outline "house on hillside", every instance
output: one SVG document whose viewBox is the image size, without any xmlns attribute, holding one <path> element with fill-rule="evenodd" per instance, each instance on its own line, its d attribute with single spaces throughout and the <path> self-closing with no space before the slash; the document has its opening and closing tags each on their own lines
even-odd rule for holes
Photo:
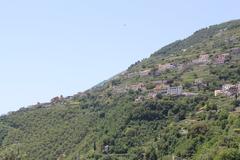
<svg viewBox="0 0 240 160">
<path fill-rule="evenodd" d="M 238 86 L 236 85 L 234 86 L 229 88 L 228 92 L 229 94 L 228 93 L 229 96 L 238 95 L 239 93 Z"/>
<path fill-rule="evenodd" d="M 135 91 L 146 91 L 146 87 L 144 83 L 140 83 L 132 85 L 131 85 L 127 87 L 127 89 Z"/>
<path fill-rule="evenodd" d="M 159 64 L 158 66 L 158 70 L 162 72 L 167 70 L 168 69 L 172 69 L 176 68 L 176 65 L 169 63 L 165 64 Z"/>
<path fill-rule="evenodd" d="M 57 96 L 51 99 L 51 103 L 54 104 L 59 103 L 64 101 L 64 99 L 63 95 L 59 95 L 61 96 Z"/>
<path fill-rule="evenodd" d="M 234 48 L 232 48 L 231 51 L 232 54 L 240 54 L 240 48 L 238 47 Z"/>
<path fill-rule="evenodd" d="M 232 96 L 238 94 L 238 87 L 239 86 L 230 84 L 226 84 L 222 86 L 222 90 L 226 96 Z"/>
<path fill-rule="evenodd" d="M 168 87 L 167 92 L 168 95 L 181 95 L 183 91 L 183 87 L 181 86 L 178 86 L 174 87 Z"/>
<path fill-rule="evenodd" d="M 210 62 L 209 57 L 209 55 L 207 54 L 203 54 L 199 56 L 199 58 L 192 60 L 192 63 L 195 64 L 205 64 Z"/>
<path fill-rule="evenodd" d="M 53 98 L 52 97 L 51 102 L 52 104 L 59 103 L 60 102 L 60 98 L 58 96 Z"/>
<path fill-rule="evenodd" d="M 223 95 L 225 93 L 221 90 L 215 90 L 214 93 L 215 98 L 216 96 Z"/>
<path fill-rule="evenodd" d="M 230 56 L 230 54 L 228 53 L 223 53 L 225 54 L 220 54 L 215 57 L 214 62 L 217 64 L 224 64 Z"/>
<path fill-rule="evenodd" d="M 224 84 L 222 87 L 223 92 L 224 91 L 228 91 L 230 88 L 235 86 L 236 85 L 228 84 Z"/>
<path fill-rule="evenodd" d="M 227 84 L 223 85 L 221 90 L 215 90 L 214 95 L 216 96 L 220 95 L 231 96 L 238 95 L 240 92 L 240 85 L 239 83 L 235 85 L 229 84 Z"/>
<path fill-rule="evenodd" d="M 169 85 L 161 84 L 157 84 L 154 89 L 155 92 L 158 92 L 167 91 L 167 90 L 169 87 Z"/>
</svg>

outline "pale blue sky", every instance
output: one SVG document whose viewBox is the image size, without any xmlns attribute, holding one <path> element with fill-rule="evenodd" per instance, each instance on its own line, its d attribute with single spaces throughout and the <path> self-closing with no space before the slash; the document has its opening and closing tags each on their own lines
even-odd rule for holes
<svg viewBox="0 0 240 160">
<path fill-rule="evenodd" d="M 47 101 L 53 97 L 62 94 L 66 96 L 85 90 L 123 70 L 136 61 L 147 57 L 153 52 L 163 46 L 175 40 L 184 38 L 200 28 L 205 27 L 209 25 L 240 18 L 239 8 L 240 4 L 240 0 L 200 0 L 202 1 L 188 0 L 181 1 L 175 0 L 166 0 L 168 1 L 156 0 L 89 0 L 85 1 L 79 0 L 9 0 L 0 2 L 0 70 L 1 74 L 0 79 L 0 115 L 9 111 L 16 110 L 20 107 Z"/>
</svg>

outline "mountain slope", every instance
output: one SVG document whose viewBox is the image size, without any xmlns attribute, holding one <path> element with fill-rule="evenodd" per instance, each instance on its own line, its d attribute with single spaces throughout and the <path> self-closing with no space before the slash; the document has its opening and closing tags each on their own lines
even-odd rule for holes
<svg viewBox="0 0 240 160">
<path fill-rule="evenodd" d="M 240 136 L 240 101 L 238 97 L 240 90 L 240 20 L 235 20 L 203 29 L 196 32 L 191 36 L 183 40 L 175 42 L 157 51 L 148 58 L 131 65 L 127 70 L 85 92 L 68 97 L 55 97 L 50 103 L 38 104 L 27 108 L 23 108 L 16 112 L 0 117 L 0 160 L 15 159 L 31 160 L 62 159 L 67 160 L 90 159 L 148 160 L 163 159 L 194 159 L 198 160 L 240 159 Z"/>
</svg>

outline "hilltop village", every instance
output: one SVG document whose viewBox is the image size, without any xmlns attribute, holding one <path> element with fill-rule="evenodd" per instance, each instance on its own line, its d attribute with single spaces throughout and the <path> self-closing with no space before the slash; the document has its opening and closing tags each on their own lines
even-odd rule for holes
<svg viewBox="0 0 240 160">
<path fill-rule="evenodd" d="M 190 88 L 195 89 L 196 92 L 189 92 L 189 90 L 183 90 L 189 87 L 183 87 L 183 84 L 175 85 L 173 84 L 173 80 L 166 79 L 162 80 L 154 81 L 150 81 L 152 87 L 148 87 L 146 83 L 142 82 L 135 84 L 131 84 L 123 86 L 124 85 L 118 86 L 113 83 L 109 86 L 113 93 L 117 94 L 124 93 L 130 90 L 135 91 L 141 92 L 147 94 L 139 96 L 135 100 L 135 102 L 140 102 L 146 99 L 153 99 L 157 97 L 157 95 L 185 96 L 194 96 L 198 95 L 199 89 L 203 88 L 207 88 L 209 84 L 205 82 L 203 78 L 200 77 L 193 80 Z M 123 74 L 121 76 L 126 79 L 131 78 L 135 78 L 156 77 L 167 73 L 173 71 L 183 72 L 192 67 L 203 67 L 209 65 L 217 66 L 232 62 L 230 61 L 240 55 L 240 48 L 231 48 L 228 53 L 218 53 L 216 54 L 200 53 L 198 57 L 187 62 L 183 63 L 167 63 L 158 65 L 153 68 L 131 73 Z M 222 87 L 218 88 L 212 92 L 215 96 L 223 95 L 228 96 L 237 96 L 240 92 L 240 84 L 239 82 L 235 84 L 223 84 Z"/>
</svg>

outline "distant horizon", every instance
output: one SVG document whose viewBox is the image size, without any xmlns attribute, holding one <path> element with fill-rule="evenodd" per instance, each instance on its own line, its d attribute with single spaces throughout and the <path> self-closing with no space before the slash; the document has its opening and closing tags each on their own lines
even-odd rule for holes
<svg viewBox="0 0 240 160">
<path fill-rule="evenodd" d="M 67 2 L 54 0 L 50 2 L 46 0 L 39 2 L 24 0 L 22 1 L 0 2 L 0 45 L 0 50 L 1 56 L 0 63 L 1 79 L 0 88 L 1 90 L 0 95 L 2 100 L 0 106 L 0 115 L 4 115 L 11 111 L 15 111 L 22 107 L 30 106 L 40 102 L 49 102 L 51 98 L 61 95 L 65 97 L 87 90 L 96 85 L 127 69 L 132 64 L 139 60 L 146 58 L 159 49 L 177 40 L 181 40 L 189 36 L 198 30 L 213 25 L 240 19 L 240 15 L 238 7 L 240 2 L 236 0 L 224 1 L 210 1 L 204 0 L 200 2 L 195 2 L 188 0 L 184 3 L 171 0 L 167 2 L 161 2 L 154 0 L 150 2 L 142 0 L 138 1 L 128 1 L 114 2 L 106 0 L 99 2 L 86 2 L 71 0 Z"/>
</svg>

